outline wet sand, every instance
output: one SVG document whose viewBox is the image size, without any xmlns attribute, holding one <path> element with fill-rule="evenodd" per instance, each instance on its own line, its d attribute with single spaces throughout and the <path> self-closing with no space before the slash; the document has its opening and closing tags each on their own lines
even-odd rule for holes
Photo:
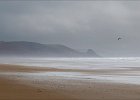
<svg viewBox="0 0 140 100">
<path fill-rule="evenodd" d="M 21 80 L 23 79 L 18 80 L 13 77 L 8 78 L 10 77 L 4 75 L 0 75 L 0 100 L 140 100 L 140 85 L 135 85 L 116 83 L 104 82 L 100 82 L 92 80 L 84 80 L 68 79 L 62 78 L 64 79 L 59 79 L 59 77 L 47 77 L 50 78 L 46 81 L 31 80 Z M 85 71 L 80 70 L 59 69 L 53 68 L 30 67 L 14 65 L 6 65 L 2 64 L 4 65 L 0 65 L 0 73 L 9 72 L 14 72 L 12 73 L 21 72 L 29 73 L 38 72 L 60 72 L 58 71 L 65 72 L 69 72 L 75 71 L 73 72 L 79 71 L 83 72 Z M 105 70 L 94 70 L 93 73 L 111 73 L 111 69 L 109 72 Z M 86 73 L 90 73 L 93 71 L 86 71 L 84 72 Z M 37 83 L 33 82 L 37 81 Z"/>
</svg>

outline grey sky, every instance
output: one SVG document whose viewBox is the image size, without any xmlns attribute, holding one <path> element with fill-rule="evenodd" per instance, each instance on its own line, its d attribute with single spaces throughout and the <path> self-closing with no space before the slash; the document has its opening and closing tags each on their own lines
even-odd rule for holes
<svg viewBox="0 0 140 100">
<path fill-rule="evenodd" d="M 46 43 L 63 44 L 79 50 L 84 50 L 90 48 L 94 50 L 99 54 L 103 56 L 140 56 L 140 45 L 139 47 L 140 39 L 140 1 L 72 1 L 74 2 L 66 1 L 46 1 L 48 2 L 43 1 L 39 2 L 35 1 L 26 2 L 20 1 L 0 1 L 0 40 L 3 41 L 33 41 L 42 43 Z M 117 39 L 118 36 L 122 37 L 123 39 L 119 41 Z"/>
</svg>

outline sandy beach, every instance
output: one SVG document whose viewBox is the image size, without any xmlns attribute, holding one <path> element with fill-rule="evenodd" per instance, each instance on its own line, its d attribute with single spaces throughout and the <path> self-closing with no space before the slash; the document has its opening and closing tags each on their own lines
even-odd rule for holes
<svg viewBox="0 0 140 100">
<path fill-rule="evenodd" d="M 21 72 L 24 73 L 32 73 L 51 72 L 71 72 L 74 70 L 64 69 L 49 68 L 33 67 L 24 66 L 12 65 L 7 65 L 1 64 L 0 67 L 0 100 L 140 100 L 140 85 L 125 84 L 108 82 L 100 82 L 95 80 L 85 79 L 70 79 L 52 76 L 45 77 L 47 78 L 47 80 L 29 79 L 24 78 L 24 76 L 20 75 L 19 76 L 10 74 L 3 74 L 8 72 L 17 73 Z M 104 73 L 104 70 L 100 71 Z M 92 72 L 96 72 L 96 69 L 95 71 Z M 87 70 L 86 73 L 88 72 Z"/>
<path fill-rule="evenodd" d="M 140 24 L 140 0 L 0 0 L 0 100 L 140 100 Z"/>
</svg>

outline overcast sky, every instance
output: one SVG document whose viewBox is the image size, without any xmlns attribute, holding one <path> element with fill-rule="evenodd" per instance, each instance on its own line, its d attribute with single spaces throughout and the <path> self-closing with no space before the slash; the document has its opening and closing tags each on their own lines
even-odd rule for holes
<svg viewBox="0 0 140 100">
<path fill-rule="evenodd" d="M 21 1 L 0 1 L 0 41 L 30 41 L 44 43 L 59 44 L 63 44 L 78 50 L 85 50 L 90 48 L 97 52 L 100 56 L 140 56 L 140 1 L 70 1 L 40 1 L 42 2 L 34 1 L 30 1 L 25 2 Z M 122 36 L 122 39 L 118 41 L 117 38 Z"/>
</svg>

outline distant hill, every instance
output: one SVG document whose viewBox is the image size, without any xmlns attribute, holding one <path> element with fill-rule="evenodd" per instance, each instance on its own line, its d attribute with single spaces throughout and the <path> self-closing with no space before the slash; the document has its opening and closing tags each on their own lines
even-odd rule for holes
<svg viewBox="0 0 140 100">
<path fill-rule="evenodd" d="M 1 41 L 0 44 L 0 56 L 24 56 L 28 57 L 32 56 L 39 57 L 89 57 L 87 56 L 92 57 L 96 57 L 98 56 L 94 51 L 90 49 L 85 53 L 83 53 L 68 47 L 63 45 L 57 44 L 42 44 L 33 42 L 21 41 L 17 41 L 7 42 Z"/>
</svg>

